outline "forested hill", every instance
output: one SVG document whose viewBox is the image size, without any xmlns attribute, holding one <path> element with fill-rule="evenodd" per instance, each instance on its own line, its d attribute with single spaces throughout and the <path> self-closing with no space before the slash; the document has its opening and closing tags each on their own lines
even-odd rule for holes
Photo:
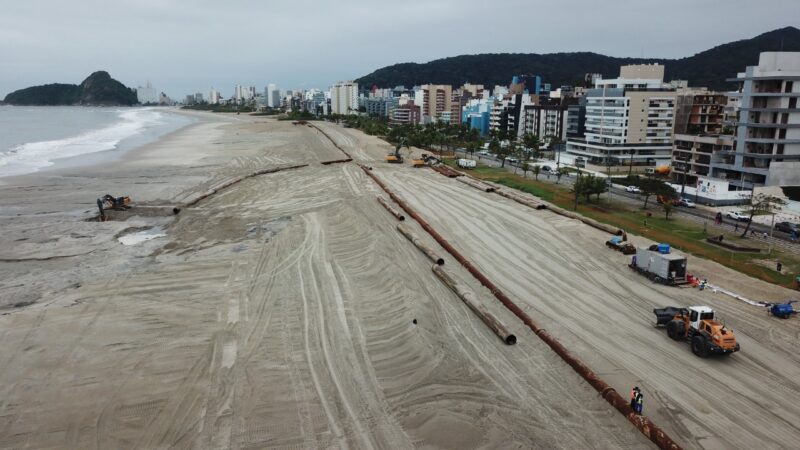
<svg viewBox="0 0 800 450">
<path fill-rule="evenodd" d="M 719 90 L 730 90 L 733 86 L 725 80 L 745 70 L 745 66 L 758 64 L 758 54 L 763 51 L 800 51 L 800 30 L 794 27 L 787 27 L 762 34 L 754 38 L 727 43 L 688 57 L 677 59 L 618 58 L 587 52 L 540 54 L 489 54 L 465 55 L 435 60 L 427 63 L 404 63 L 388 66 L 355 80 L 363 87 L 391 87 L 402 85 L 407 87 L 429 83 L 459 86 L 466 82 L 481 84 L 486 86 L 507 85 L 514 74 L 537 74 L 554 87 L 565 84 L 582 85 L 585 73 L 602 73 L 605 78 L 618 77 L 620 65 L 646 63 L 660 63 L 665 65 L 665 80 L 684 79 L 689 81 L 690 86 L 704 86 Z"/>
<path fill-rule="evenodd" d="M 14 105 L 35 105 L 44 106 L 67 105 L 92 105 L 115 106 L 130 106 L 138 103 L 135 90 L 128 88 L 118 81 L 114 79 L 105 71 L 99 71 L 93 73 L 79 85 L 69 84 L 50 84 L 26 88 L 12 92 L 5 97 L 4 103 Z"/>
</svg>

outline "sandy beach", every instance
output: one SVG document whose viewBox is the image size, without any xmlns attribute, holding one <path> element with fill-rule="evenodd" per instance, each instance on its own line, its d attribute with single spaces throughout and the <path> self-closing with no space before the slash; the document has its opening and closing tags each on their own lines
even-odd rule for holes
<svg viewBox="0 0 800 450">
<path fill-rule="evenodd" d="M 432 171 L 383 163 L 389 144 L 328 122 L 316 125 L 354 158 L 352 163 L 323 165 L 319 162 L 344 157 L 317 128 L 260 117 L 195 113 L 199 122 L 126 154 L 118 163 L 68 168 L 2 179 L 0 198 L 0 441 L 1 448 L 253 448 L 653 448 L 651 443 L 411 220 L 405 223 L 446 258 L 445 267 L 518 337 L 517 345 L 505 346 L 431 270 L 431 262 L 395 229 L 397 221 L 374 199 L 383 192 L 356 164 L 368 165 L 536 320 L 624 396 L 634 384 L 645 388 L 645 413 L 685 448 L 791 448 L 800 434 L 800 357 L 795 350 L 800 333 L 799 322 L 770 319 L 765 311 L 718 293 L 654 285 L 625 267 L 627 257 L 604 248 L 605 233 L 548 211 L 535 211 L 491 193 L 482 192 Z M 744 350 L 728 358 L 700 359 L 653 325 L 653 306 L 713 305 L 737 334 Z M 784 300 L 792 292 L 740 275 L 713 263 L 691 259 L 689 271 L 714 274 L 715 282 L 756 300 Z M 106 193 L 133 197 L 133 209 L 99 223 L 94 199 Z M 302 164 L 306 167 L 249 177 L 228 187 L 221 186 L 255 172 Z M 149 235 L 155 238 L 124 246 L 118 238 Z"/>
</svg>

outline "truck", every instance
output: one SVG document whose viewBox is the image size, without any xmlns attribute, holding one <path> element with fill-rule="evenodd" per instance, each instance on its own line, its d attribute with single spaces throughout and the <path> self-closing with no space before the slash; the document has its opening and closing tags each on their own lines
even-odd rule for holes
<svg viewBox="0 0 800 450">
<path fill-rule="evenodd" d="M 475 168 L 477 163 L 473 160 L 467 159 L 462 158 L 457 160 L 457 166 L 463 168 L 468 169 Z"/>
<path fill-rule="evenodd" d="M 704 357 L 714 354 L 729 355 L 740 350 L 740 346 L 736 339 L 735 334 L 716 318 L 714 310 L 707 306 L 694 306 L 683 308 L 670 306 L 663 308 L 653 308 L 656 318 L 656 326 L 666 326 L 668 337 L 677 341 L 686 341 L 690 343 L 692 352 L 697 356 Z"/>
<path fill-rule="evenodd" d="M 688 284 L 687 275 L 687 260 L 685 256 L 672 253 L 668 244 L 656 244 L 649 247 L 638 247 L 629 267 L 634 270 L 655 282 L 670 285 Z"/>
</svg>

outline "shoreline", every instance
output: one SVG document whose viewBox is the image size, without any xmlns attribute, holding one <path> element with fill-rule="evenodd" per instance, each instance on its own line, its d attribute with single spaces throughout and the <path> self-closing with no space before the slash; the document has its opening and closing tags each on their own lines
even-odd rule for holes
<svg viewBox="0 0 800 450">
<path fill-rule="evenodd" d="M 158 109 L 151 107 L 113 107 L 117 111 L 154 111 L 168 118 L 162 122 L 153 124 L 133 134 L 123 137 L 111 148 L 87 152 L 75 155 L 60 156 L 45 160 L 51 165 L 34 168 L 31 172 L 4 175 L 0 175 L 0 185 L 13 184 L 13 178 L 31 176 L 36 174 L 45 175 L 55 174 L 64 169 L 75 169 L 103 164 L 113 164 L 124 160 L 126 155 L 142 147 L 153 144 L 202 120 L 198 116 L 183 114 L 178 110 L 171 108 Z M 56 141 L 67 141 L 81 137 L 87 134 L 102 132 L 111 128 L 128 125 L 127 121 L 118 119 L 99 126 L 81 130 L 77 134 L 59 135 L 32 140 L 14 145 L 22 146 L 45 143 Z"/>
</svg>

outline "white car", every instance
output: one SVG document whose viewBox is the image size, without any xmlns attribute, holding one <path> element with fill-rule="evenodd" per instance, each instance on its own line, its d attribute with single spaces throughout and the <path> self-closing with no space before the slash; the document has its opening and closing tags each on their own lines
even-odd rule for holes
<svg viewBox="0 0 800 450">
<path fill-rule="evenodd" d="M 639 194 L 641 193 L 641 189 L 636 186 L 630 185 L 625 188 L 626 192 Z"/>
<path fill-rule="evenodd" d="M 682 198 L 678 201 L 679 206 L 690 208 L 695 208 L 696 204 L 688 199 Z"/>
<path fill-rule="evenodd" d="M 749 217 L 740 213 L 740 212 L 736 211 L 732 211 L 727 213 L 726 214 L 726 218 L 727 217 L 734 220 L 741 221 L 749 221 Z"/>
</svg>

